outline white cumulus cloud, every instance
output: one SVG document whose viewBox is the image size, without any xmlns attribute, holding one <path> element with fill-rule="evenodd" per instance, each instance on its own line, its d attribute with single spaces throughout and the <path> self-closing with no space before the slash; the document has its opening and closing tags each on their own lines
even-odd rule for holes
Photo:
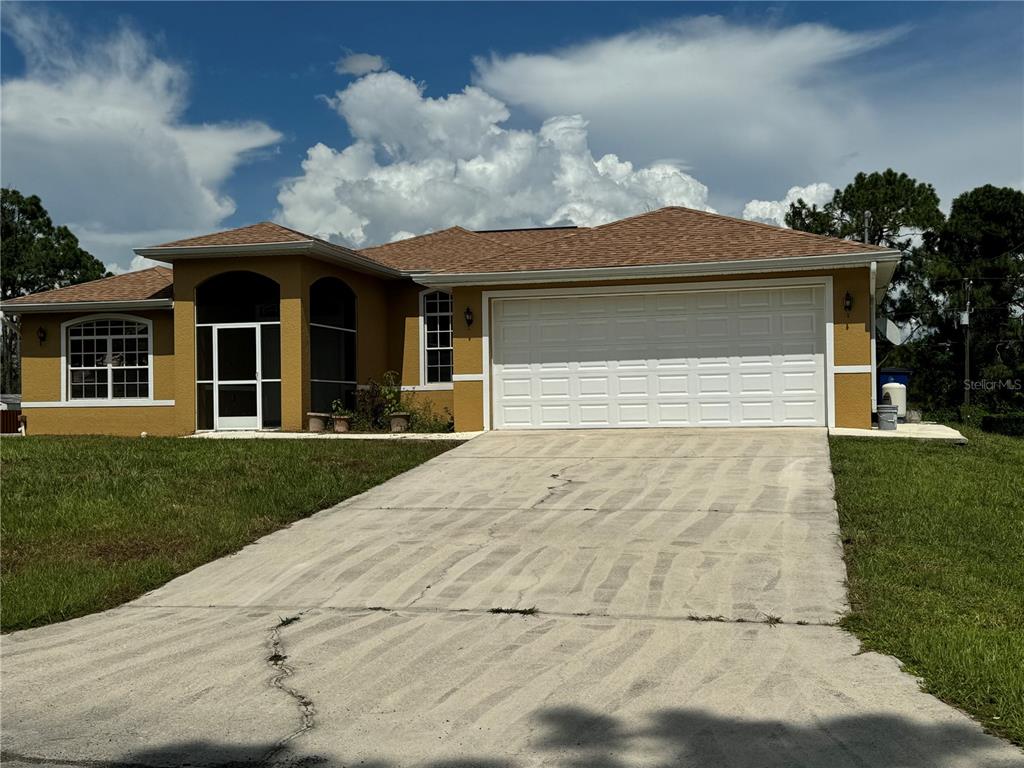
<svg viewBox="0 0 1024 768">
<path fill-rule="evenodd" d="M 803 186 L 795 186 L 790 188 L 782 200 L 751 200 L 745 206 L 742 213 L 742 218 L 785 227 L 785 216 L 791 205 L 801 199 L 809 205 L 815 204 L 820 207 L 832 199 L 835 189 L 827 183 L 821 182 Z"/>
<path fill-rule="evenodd" d="M 456 224 L 472 228 L 490 228 L 568 224 L 591 226 L 668 204 L 707 209 L 707 188 L 673 161 L 658 161 L 639 167 L 610 153 L 595 158 L 589 145 L 588 122 L 580 115 L 556 115 L 545 120 L 536 131 L 505 128 L 510 112 L 504 103 L 475 85 L 437 99 L 425 96 L 421 86 L 395 72 L 367 74 L 326 101 L 345 121 L 354 142 L 339 150 L 320 142 L 308 150 L 299 176 L 284 183 L 278 194 L 280 220 L 297 229 L 357 246 L 383 242 Z"/>
<path fill-rule="evenodd" d="M 335 69 L 338 74 L 360 77 L 369 73 L 381 71 L 387 68 L 387 62 L 382 56 L 366 53 L 353 52 L 349 51 L 336 62 Z"/>
<path fill-rule="evenodd" d="M 477 58 L 475 83 L 509 104 L 537 116 L 578 112 L 588 117 L 592 142 L 606 151 L 625 153 L 643 163 L 659 157 L 676 157 L 712 184 L 714 198 L 738 210 L 744 201 L 801 178 L 830 178 L 838 159 L 858 147 L 857 137 L 872 132 L 874 115 L 869 101 L 850 77 L 829 77 L 839 65 L 889 42 L 899 31 L 850 32 L 817 23 L 786 26 L 741 24 L 716 17 L 698 17 L 663 24 L 544 53 L 525 53 Z"/>
<path fill-rule="evenodd" d="M 61 16 L 36 8 L 13 6 L 4 10 L 5 32 L 25 56 L 25 74 L 5 79 L 2 85 L 2 183 L 39 196 L 55 221 L 68 224 L 88 251 L 119 269 L 133 266 L 131 248 L 215 229 L 236 206 L 222 185 L 253 152 L 278 142 L 282 135 L 261 122 L 190 124 L 182 118 L 187 104 L 188 76 L 183 67 L 155 56 L 144 38 L 126 26 L 103 40 L 81 41 Z"/>
</svg>

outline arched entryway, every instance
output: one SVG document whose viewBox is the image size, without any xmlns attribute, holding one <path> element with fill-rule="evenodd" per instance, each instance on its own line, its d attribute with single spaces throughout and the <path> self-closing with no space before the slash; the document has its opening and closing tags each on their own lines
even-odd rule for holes
<svg viewBox="0 0 1024 768">
<path fill-rule="evenodd" d="M 281 365 L 280 288 L 277 281 L 250 271 L 234 271 L 217 275 L 200 284 L 196 290 L 196 344 L 197 430 L 215 430 L 278 428 L 281 424 Z"/>
</svg>

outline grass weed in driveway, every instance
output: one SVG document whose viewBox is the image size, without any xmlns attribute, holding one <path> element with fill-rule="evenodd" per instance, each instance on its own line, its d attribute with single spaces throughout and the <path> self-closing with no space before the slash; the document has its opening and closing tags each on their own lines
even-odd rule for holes
<svg viewBox="0 0 1024 768">
<path fill-rule="evenodd" d="M 898 657 L 908 671 L 923 678 L 925 690 L 973 714 L 994 732 L 1024 746 L 1024 439 L 993 435 L 968 428 L 962 430 L 971 442 L 965 446 L 910 440 L 837 437 L 830 440 L 849 581 L 852 611 L 844 623 L 868 648 Z"/>
<path fill-rule="evenodd" d="M 204 563 L 233 552 L 264 535 L 364 491 L 456 446 L 453 441 L 249 440 L 187 440 L 171 438 L 52 437 L 5 438 L 0 445 L 0 502 L 2 629 L 7 631 L 50 623 L 116 606 Z"/>
</svg>

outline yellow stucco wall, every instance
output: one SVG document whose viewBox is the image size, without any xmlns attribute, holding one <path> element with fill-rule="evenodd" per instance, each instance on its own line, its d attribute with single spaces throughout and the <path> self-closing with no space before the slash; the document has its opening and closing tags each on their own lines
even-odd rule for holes
<svg viewBox="0 0 1024 768">
<path fill-rule="evenodd" d="M 390 370 L 399 370 L 404 388 L 420 386 L 419 296 L 423 288 L 407 280 L 385 280 L 307 257 L 261 256 L 242 259 L 209 259 L 179 262 L 175 269 L 175 312 L 134 313 L 154 320 L 154 398 L 175 401 L 174 407 L 59 408 L 29 409 L 30 432 L 136 434 L 188 434 L 195 430 L 195 354 L 194 299 L 196 286 L 215 275 L 244 268 L 275 280 L 281 288 L 282 429 L 304 430 L 310 401 L 308 308 L 309 286 L 320 277 L 331 276 L 344 280 L 357 295 L 357 376 L 361 384 Z M 832 279 L 835 365 L 870 364 L 869 269 L 860 268 L 820 272 L 803 272 L 715 277 L 715 281 L 831 275 Z M 60 397 L 60 323 L 72 315 L 26 315 L 23 346 L 23 396 L 26 401 L 58 401 Z M 483 291 L 509 288 L 505 286 L 458 288 L 453 291 L 454 373 L 479 375 L 484 369 L 482 345 Z M 406 391 L 405 395 L 416 402 L 430 402 L 437 412 L 452 411 L 459 431 L 473 431 L 483 428 L 484 389 L 482 381 L 461 381 L 448 390 Z M 836 374 L 834 385 L 838 426 L 870 425 L 871 374 Z M 602 286 L 705 282 L 704 278 L 593 282 L 585 285 Z M 855 299 L 849 316 L 843 309 L 843 298 L 848 290 Z M 515 286 L 521 288 L 580 287 L 582 282 L 556 285 Z M 47 328 L 47 340 L 41 347 L 36 339 L 36 328 Z M 469 328 L 462 317 L 467 306 L 476 318 Z"/>
<path fill-rule="evenodd" d="M 484 429 L 483 412 L 483 403 L 484 393 L 482 381 L 457 381 L 454 385 L 454 395 L 453 399 L 456 431 L 478 431 Z"/>
<path fill-rule="evenodd" d="M 542 285 L 458 287 L 453 292 L 455 303 L 455 333 L 454 374 L 481 374 L 484 369 L 481 318 L 483 314 L 482 293 L 486 291 L 547 288 L 610 287 L 626 285 L 687 284 L 706 282 L 798 278 L 829 276 L 833 277 L 833 332 L 835 365 L 870 365 L 870 269 L 864 268 L 737 275 L 668 279 L 580 282 Z M 838 377 L 836 383 L 836 426 L 862 426 L 871 420 L 870 386 L 847 387 L 840 407 Z M 478 430 L 483 423 L 483 387 L 458 387 L 471 382 L 457 382 L 455 400 L 456 430 Z M 468 330 L 459 318 L 466 305 L 471 308 L 478 319 Z M 848 290 L 853 298 L 853 307 L 848 316 L 843 308 L 843 298 Z M 858 374 L 864 376 L 870 383 L 870 374 Z"/>
<path fill-rule="evenodd" d="M 155 400 L 173 400 L 175 396 L 175 352 L 172 313 L 167 310 L 151 311 L 140 312 L 57 314 L 25 314 L 22 319 L 22 398 L 24 402 L 60 402 L 63 372 L 61 357 L 61 324 L 67 321 L 105 314 L 120 314 L 152 320 L 153 327 L 153 359 L 152 392 Z M 58 407 L 24 408 L 28 434 L 97 434 L 138 435 L 143 431 L 156 435 L 177 434 L 173 406 Z M 41 345 L 36 335 L 40 327 L 46 331 L 46 339 Z"/>
<path fill-rule="evenodd" d="M 872 423 L 871 398 L 871 384 L 872 378 L 870 373 L 841 373 L 835 375 L 835 393 L 836 425 L 842 427 L 848 427 L 869 429 Z"/>
<path fill-rule="evenodd" d="M 383 374 L 388 364 L 389 295 L 386 282 L 370 275 L 340 267 L 324 261 L 294 256 L 263 256 L 257 257 L 181 261 L 175 267 L 175 336 L 177 348 L 189 352 L 180 356 L 176 387 L 178 428 L 185 433 L 195 429 L 195 343 L 194 312 L 195 290 L 202 282 L 221 273 L 243 269 L 266 276 L 279 284 L 281 293 L 282 430 L 299 432 L 306 427 L 310 401 L 310 348 L 308 303 L 310 286 L 321 277 L 335 277 L 344 280 L 357 296 L 357 333 L 356 356 L 357 377 L 360 382 Z"/>
</svg>

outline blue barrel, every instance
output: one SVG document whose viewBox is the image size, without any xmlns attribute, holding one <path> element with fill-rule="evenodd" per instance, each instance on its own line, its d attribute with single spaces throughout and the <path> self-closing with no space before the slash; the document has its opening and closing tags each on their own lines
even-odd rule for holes
<svg viewBox="0 0 1024 768">
<path fill-rule="evenodd" d="M 882 404 L 882 388 L 884 384 L 894 382 L 902 384 L 909 388 L 909 379 L 912 372 L 911 369 L 901 368 L 882 368 L 878 370 L 877 393 L 877 403 Z"/>
</svg>

